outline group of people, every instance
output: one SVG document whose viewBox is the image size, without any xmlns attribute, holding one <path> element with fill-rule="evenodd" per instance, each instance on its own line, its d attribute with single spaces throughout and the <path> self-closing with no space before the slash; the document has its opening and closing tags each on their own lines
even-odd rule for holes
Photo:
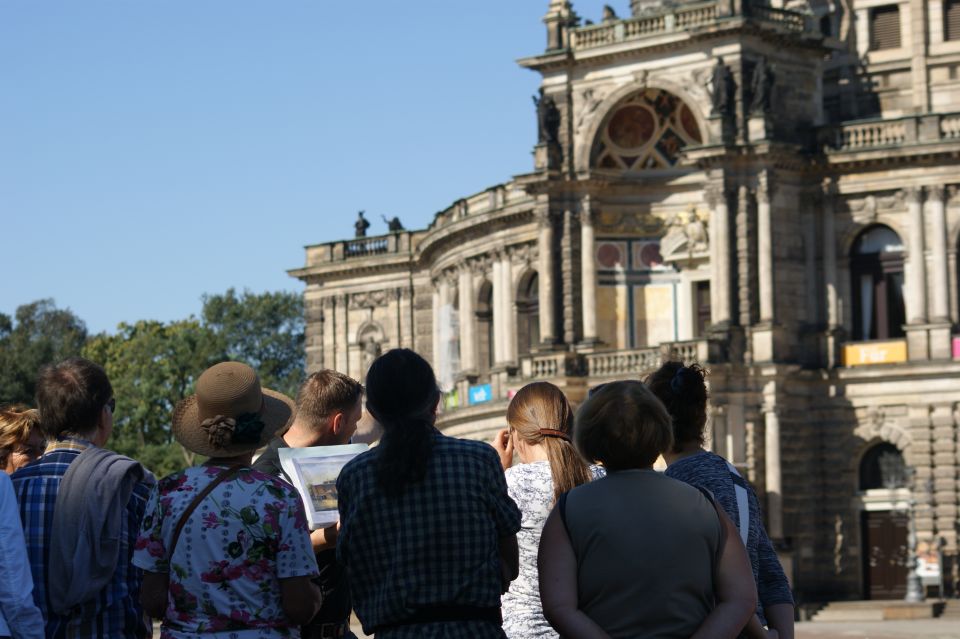
<svg viewBox="0 0 960 639">
<path fill-rule="evenodd" d="M 411 349 L 394 349 L 373 360 L 364 384 L 331 370 L 315 372 L 304 381 L 295 400 L 261 386 L 255 370 L 239 362 L 218 363 L 198 376 L 195 393 L 178 404 L 171 415 L 172 436 L 204 463 L 158 480 L 140 464 L 107 449 L 116 403 L 107 374 L 95 363 L 77 357 L 42 369 L 37 380 L 37 411 L 16 405 L 0 411 L 0 552 L 0 637 L 61 639 L 90 637 L 143 639 L 152 635 L 150 619 L 160 620 L 162 639 L 185 639 L 208 635 L 237 639 L 353 637 L 349 620 L 354 612 L 366 633 L 385 638 L 694 637 L 793 637 L 794 606 L 789 586 L 765 531 L 756 496 L 732 464 L 703 448 L 707 398 L 704 370 L 671 361 L 644 381 L 619 381 L 595 387 L 575 413 L 560 387 L 539 381 L 521 388 L 509 402 L 505 428 L 489 443 L 447 437 L 435 427 L 442 395 L 430 364 Z M 364 408 L 383 431 L 379 442 L 347 463 L 337 479 L 338 524 L 310 532 L 301 498 L 280 465 L 280 448 L 346 444 L 354 437 Z M 652 469 L 661 454 L 669 465 L 663 474 Z"/>
</svg>

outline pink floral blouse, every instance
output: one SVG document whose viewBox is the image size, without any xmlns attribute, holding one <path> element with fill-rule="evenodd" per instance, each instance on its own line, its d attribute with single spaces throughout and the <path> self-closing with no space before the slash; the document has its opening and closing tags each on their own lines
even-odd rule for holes
<svg viewBox="0 0 960 639">
<path fill-rule="evenodd" d="M 202 634 L 240 639 L 261 639 L 299 636 L 299 630 L 287 620 L 281 607 L 279 579 L 318 574 L 301 500 L 293 488 L 276 478 L 252 469 L 243 469 L 233 478 L 216 487 L 198 506 L 183 529 L 172 559 L 167 552 L 177 522 L 196 494 L 226 468 L 219 466 L 200 466 L 173 474 L 161 480 L 151 493 L 135 548 L 133 563 L 144 570 L 169 574 L 169 590 L 167 610 L 162 626 L 161 639 L 191 639 Z"/>
</svg>

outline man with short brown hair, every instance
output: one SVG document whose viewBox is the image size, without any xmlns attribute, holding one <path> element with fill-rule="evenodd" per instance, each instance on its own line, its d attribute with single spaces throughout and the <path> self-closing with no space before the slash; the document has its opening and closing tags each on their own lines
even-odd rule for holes
<svg viewBox="0 0 960 639">
<path fill-rule="evenodd" d="M 285 433 L 274 438 L 254 464 L 257 470 L 289 480 L 280 466 L 278 449 L 347 444 L 355 432 L 362 413 L 363 387 L 356 380 L 332 370 L 321 370 L 310 375 L 300 387 L 296 401 L 296 413 L 293 423 Z M 336 639 L 355 636 L 349 630 L 349 620 L 352 608 L 345 571 L 336 560 L 337 525 L 311 532 L 311 539 L 315 551 L 320 574 L 316 581 L 323 593 L 323 602 L 320 610 L 311 622 L 301 629 L 302 639 Z"/>
<path fill-rule="evenodd" d="M 143 573 L 130 562 L 149 492 L 155 480 L 138 462 L 103 448 L 112 433 L 116 404 L 108 377 L 99 365 L 79 357 L 43 368 L 37 381 L 37 402 L 42 428 L 49 441 L 43 457 L 17 471 L 11 477 L 18 500 L 33 580 L 35 601 L 45 618 L 48 639 L 144 639 L 150 635 L 139 599 Z"/>
</svg>

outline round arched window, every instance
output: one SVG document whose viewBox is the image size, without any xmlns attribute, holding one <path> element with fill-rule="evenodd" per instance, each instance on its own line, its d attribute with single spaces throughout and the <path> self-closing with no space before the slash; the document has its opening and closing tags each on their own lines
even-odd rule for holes
<svg viewBox="0 0 960 639">
<path fill-rule="evenodd" d="M 598 134 L 593 153 L 593 164 L 596 168 L 635 171 L 649 169 L 668 168 L 674 166 L 685 147 L 702 143 L 702 136 L 696 118 L 688 106 L 675 96 L 665 91 L 656 89 L 646 89 L 625 99 L 608 115 Z"/>
<path fill-rule="evenodd" d="M 905 487 L 908 481 L 907 469 L 902 454 L 894 445 L 884 442 L 874 446 L 867 451 L 860 463 L 860 473 L 859 486 L 861 491 L 866 490 L 883 488 L 888 489 L 894 489 Z"/>
<path fill-rule="evenodd" d="M 852 247 L 851 262 L 853 308 L 853 339 L 858 340 L 886 339 L 904 336 L 905 308 L 903 296 L 903 245 L 898 235 L 890 228 L 882 225 L 875 225 L 862 232 Z"/>
</svg>

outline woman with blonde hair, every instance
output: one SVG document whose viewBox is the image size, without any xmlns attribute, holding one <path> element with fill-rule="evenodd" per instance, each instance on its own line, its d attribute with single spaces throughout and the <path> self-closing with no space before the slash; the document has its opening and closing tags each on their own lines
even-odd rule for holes
<svg viewBox="0 0 960 639">
<path fill-rule="evenodd" d="M 44 437 L 40 429 L 40 420 L 38 411 L 21 404 L 11 404 L 0 409 L 0 469 L 8 475 L 36 460 L 43 454 L 45 445 Z"/>
<path fill-rule="evenodd" d="M 573 412 L 568 400 L 559 388 L 547 382 L 535 382 L 523 387 L 513 398 L 508 407 L 506 417 L 509 429 L 500 430 L 493 443 L 504 467 L 509 495 L 518 505 L 522 514 L 521 530 L 518 534 L 520 554 L 520 574 L 502 598 L 505 634 L 512 639 L 558 637 L 543 615 L 540 599 L 536 560 L 541 531 L 548 515 L 560 495 L 603 474 L 602 468 L 589 466 L 572 445 Z M 514 451 L 518 456 L 521 464 L 513 465 Z"/>
</svg>

